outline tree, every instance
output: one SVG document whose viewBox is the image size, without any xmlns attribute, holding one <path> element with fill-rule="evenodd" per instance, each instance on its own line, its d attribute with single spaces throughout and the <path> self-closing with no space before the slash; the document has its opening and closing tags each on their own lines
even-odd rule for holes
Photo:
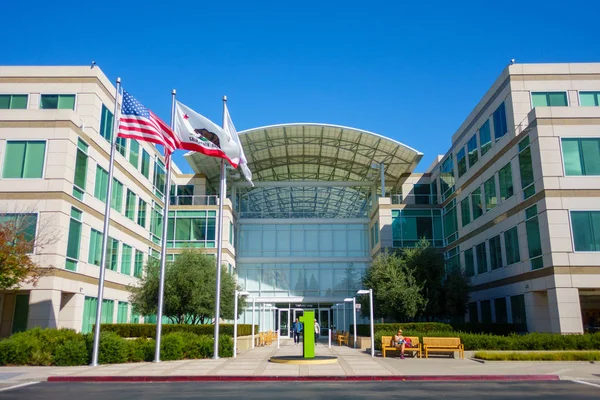
<svg viewBox="0 0 600 400">
<path fill-rule="evenodd" d="M 183 252 L 172 262 L 167 263 L 165 275 L 165 286 L 163 314 L 174 322 L 195 324 L 211 322 L 215 315 L 216 271 L 215 259 L 198 251 L 190 249 Z M 141 280 L 138 286 L 130 287 L 131 293 L 130 300 L 136 313 L 144 315 L 152 315 L 157 314 L 160 265 L 158 261 L 151 259 L 147 264 L 145 277 Z M 220 316 L 224 319 L 234 319 L 234 292 L 238 287 L 234 276 L 228 274 L 226 268 L 222 266 L 221 279 Z M 244 298 L 239 298 L 238 317 L 245 305 Z"/>
<path fill-rule="evenodd" d="M 448 269 L 443 285 L 444 301 L 444 310 L 446 315 L 452 319 L 462 319 L 466 312 L 469 295 L 469 283 L 468 279 L 460 267 L 461 266 L 454 266 Z"/>
<path fill-rule="evenodd" d="M 31 257 L 46 247 L 57 242 L 60 234 L 51 226 L 51 220 L 38 221 L 38 215 L 34 212 L 21 212 L 0 213 L 0 290 L 15 290 L 23 283 L 36 285 L 45 270 Z"/>
<path fill-rule="evenodd" d="M 374 317 L 401 320 L 407 318 L 412 318 L 426 306 L 427 301 L 422 294 L 423 286 L 416 280 L 413 270 L 408 267 L 404 259 L 393 253 L 385 252 L 377 256 L 363 278 L 364 287 L 373 288 Z M 358 299 L 361 304 L 361 312 L 363 316 L 369 316 L 369 300 L 367 296 L 362 296 Z"/>
<path fill-rule="evenodd" d="M 428 300 L 425 309 L 418 314 L 428 317 L 442 317 L 445 313 L 443 284 L 445 272 L 445 261 L 442 253 L 438 250 L 431 247 L 430 242 L 425 239 L 421 239 L 414 248 L 406 248 L 402 250 L 402 257 L 408 267 L 413 273 L 417 282 L 423 284 L 423 296 Z"/>
</svg>

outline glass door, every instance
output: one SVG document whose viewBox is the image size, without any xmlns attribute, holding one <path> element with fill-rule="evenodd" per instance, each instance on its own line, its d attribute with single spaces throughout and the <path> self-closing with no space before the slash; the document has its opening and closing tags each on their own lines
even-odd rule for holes
<svg viewBox="0 0 600 400">
<path fill-rule="evenodd" d="M 281 309 L 280 312 L 279 327 L 279 331 L 280 337 L 287 336 L 289 336 L 290 332 L 289 318 L 290 310 L 288 309 Z"/>
<path fill-rule="evenodd" d="M 323 336 L 327 337 L 329 328 L 330 326 L 330 309 L 319 309 L 319 316 L 318 320 L 320 327 L 320 335 Z"/>
</svg>

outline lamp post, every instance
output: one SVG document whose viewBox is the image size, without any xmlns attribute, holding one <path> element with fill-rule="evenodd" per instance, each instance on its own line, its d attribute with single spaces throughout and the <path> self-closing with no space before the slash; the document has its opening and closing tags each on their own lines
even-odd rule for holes
<svg viewBox="0 0 600 400">
<path fill-rule="evenodd" d="M 350 298 L 345 298 L 344 301 L 347 302 L 352 302 L 353 308 L 352 306 L 353 312 L 353 323 L 354 333 L 353 335 L 354 347 L 356 350 L 357 336 L 356 316 L 356 299 L 357 298 L 354 297 Z"/>
<path fill-rule="evenodd" d="M 241 292 L 235 289 L 234 294 L 235 298 L 234 299 L 234 337 L 233 356 L 234 360 L 237 356 L 237 329 L 238 309 L 238 297 L 242 297 L 247 296 L 250 294 L 248 292 L 244 291 Z"/>
<path fill-rule="evenodd" d="M 371 332 L 371 355 L 373 358 L 375 354 L 374 343 L 374 320 L 373 299 L 373 293 L 372 289 L 364 289 L 356 291 L 358 292 L 356 293 L 360 295 L 365 294 L 369 294 L 370 308 L 370 320 L 371 324 L 370 328 Z"/>
</svg>

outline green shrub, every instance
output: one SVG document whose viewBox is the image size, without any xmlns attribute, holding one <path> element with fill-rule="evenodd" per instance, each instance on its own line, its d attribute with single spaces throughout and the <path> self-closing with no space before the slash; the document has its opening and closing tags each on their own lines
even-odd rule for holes
<svg viewBox="0 0 600 400">
<path fill-rule="evenodd" d="M 483 351 L 485 352 L 476 352 L 474 356 L 475 358 L 492 361 L 600 361 L 600 351 L 575 351 L 553 352 L 528 352 L 524 353 L 508 352 L 498 353 Z"/>
<path fill-rule="evenodd" d="M 448 332 L 453 330 L 449 324 L 433 322 L 413 322 L 409 323 L 395 323 L 375 324 L 374 329 L 375 335 L 379 332 L 392 332 L 395 334 L 399 328 L 405 331 L 417 331 L 423 333 L 433 331 L 443 331 Z M 370 336 L 370 324 L 358 324 L 357 326 L 358 336 Z M 350 325 L 350 333 L 353 334 L 354 330 L 352 325 Z"/>
<path fill-rule="evenodd" d="M 128 362 L 142 362 L 144 361 L 149 362 L 154 359 L 155 347 L 155 339 L 138 338 L 133 340 L 126 340 L 127 348 L 127 358 Z"/>
<path fill-rule="evenodd" d="M 76 340 L 69 341 L 57 346 L 55 353 L 54 352 L 53 364 L 57 366 L 71 366 L 84 365 L 88 363 L 88 353 L 85 341 L 81 337 Z"/>
<path fill-rule="evenodd" d="M 219 338 L 219 356 L 222 357 L 232 357 L 233 355 L 233 341 L 232 337 L 224 335 L 220 335 Z"/>
<path fill-rule="evenodd" d="M 138 337 L 155 338 L 156 334 L 156 324 L 101 324 L 101 332 L 109 331 L 117 333 L 120 337 Z M 162 329 L 162 334 L 165 335 L 174 332 L 189 332 L 198 335 L 214 335 L 214 325 L 200 325 L 178 324 L 163 324 Z M 252 325 L 248 324 L 238 324 L 238 337 L 243 336 L 247 336 L 252 334 Z M 233 336 L 233 324 L 220 324 L 219 329 L 220 334 Z M 255 324 L 255 333 L 258 333 L 258 326 Z"/>
<path fill-rule="evenodd" d="M 102 332 L 100 335 L 98 358 L 98 364 L 124 363 L 127 362 L 128 352 L 128 346 L 125 339 L 122 338 L 114 332 Z M 91 345 L 87 348 L 91 356 Z M 93 334 L 87 335 L 91 338 L 93 344 Z"/>
<path fill-rule="evenodd" d="M 514 333 L 526 332 L 526 327 L 522 324 L 496 323 L 450 323 L 452 330 L 461 332 L 500 335 L 507 336 Z"/>
<path fill-rule="evenodd" d="M 161 359 L 166 361 L 169 360 L 180 360 L 184 358 L 184 347 L 186 344 L 186 339 L 190 340 L 189 339 L 191 334 L 182 332 L 174 332 L 162 336 L 161 343 Z"/>
</svg>

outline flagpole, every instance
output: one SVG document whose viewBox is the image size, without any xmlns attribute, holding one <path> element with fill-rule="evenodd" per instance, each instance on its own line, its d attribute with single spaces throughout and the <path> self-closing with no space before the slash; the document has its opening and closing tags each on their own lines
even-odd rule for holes
<svg viewBox="0 0 600 400">
<path fill-rule="evenodd" d="M 223 216 L 223 205 L 225 197 L 226 187 L 226 179 L 225 160 L 221 159 L 220 193 L 219 196 L 219 214 L 217 230 L 217 268 L 216 283 L 215 306 L 214 346 L 214 359 L 219 359 L 219 330 L 220 308 L 221 275 L 222 253 Z M 227 97 L 223 95 L 223 128 L 225 125 L 225 110 Z"/>
<path fill-rule="evenodd" d="M 156 333 L 155 356 L 154 363 L 160 363 L 160 353 L 162 329 L 162 322 L 164 302 L 164 289 L 165 281 L 166 259 L 168 220 L 170 197 L 171 167 L 171 155 L 166 152 L 166 148 L 165 146 L 166 166 L 166 179 L 164 191 L 164 197 L 165 199 L 163 211 L 163 220 L 161 250 L 161 258 L 158 303 Z M 175 120 L 176 90 L 173 88 L 172 95 L 171 129 L 174 129 Z"/>
<path fill-rule="evenodd" d="M 98 358 L 100 335 L 100 331 L 102 308 L 106 266 L 105 267 L 108 240 L 108 236 L 110 221 L 113 173 L 114 169 L 114 159 L 116 147 L 116 142 L 118 131 L 118 114 L 119 108 L 118 104 L 121 79 L 117 77 L 116 84 L 115 101 L 113 117 L 112 133 L 108 177 L 108 181 L 105 206 L 102 245 L 98 289 L 96 313 L 96 317 L 94 329 L 94 335 L 93 350 L 91 366 L 98 366 Z"/>
</svg>

